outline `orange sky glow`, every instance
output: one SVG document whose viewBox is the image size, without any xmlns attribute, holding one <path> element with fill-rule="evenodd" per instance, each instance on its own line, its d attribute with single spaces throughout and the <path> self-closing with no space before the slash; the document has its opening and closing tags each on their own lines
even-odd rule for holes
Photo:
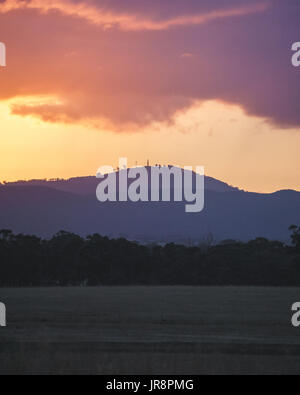
<svg viewBox="0 0 300 395">
<path fill-rule="evenodd" d="M 300 189 L 300 158 L 298 153 L 300 145 L 299 93 L 300 70 L 295 70 L 290 63 L 290 41 L 294 33 L 292 20 L 286 37 L 282 38 L 282 31 L 285 27 L 285 18 L 292 13 L 291 9 L 283 11 L 283 3 L 279 1 L 240 2 L 233 0 L 214 6 L 206 0 L 202 4 L 189 0 L 191 11 L 178 8 L 170 9 L 155 0 L 151 10 L 134 1 L 127 8 L 119 1 L 34 0 L 30 1 L 7 0 L 0 3 L 0 41 L 5 42 L 7 49 L 7 67 L 0 69 L 0 182 L 24 179 L 59 178 L 94 175 L 99 167 L 105 165 L 117 166 L 119 157 L 127 157 L 130 165 L 152 163 L 192 166 L 204 165 L 206 174 L 245 190 L 270 193 L 281 189 Z M 277 14 L 284 18 L 276 27 L 273 21 Z M 274 32 L 278 34 L 278 50 L 274 49 Z M 265 27 L 265 34 L 261 41 L 256 39 Z M 257 29 L 252 29 L 253 22 L 257 24 Z"/>
</svg>

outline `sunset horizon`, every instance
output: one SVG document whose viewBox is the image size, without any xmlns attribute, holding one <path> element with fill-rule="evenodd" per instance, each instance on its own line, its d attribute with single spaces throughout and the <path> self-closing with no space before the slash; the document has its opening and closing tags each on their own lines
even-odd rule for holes
<svg viewBox="0 0 300 395">
<path fill-rule="evenodd" d="M 218 0 L 213 6 L 210 2 L 189 0 L 184 7 L 180 0 L 174 0 L 172 9 L 158 0 L 152 2 L 131 0 L 127 3 L 117 1 L 34 0 L 28 1 L 6 0 L 0 3 L 0 41 L 6 45 L 6 67 L 0 67 L 0 157 L 1 181 L 41 178 L 66 178 L 95 174 L 100 165 L 116 163 L 118 157 L 126 156 L 134 163 L 143 163 L 148 156 L 154 162 L 205 167 L 207 175 L 249 191 L 268 193 L 284 189 L 300 190 L 298 147 L 300 143 L 299 93 L 296 84 L 299 80 L 299 70 L 292 65 L 292 44 L 296 40 L 297 20 L 294 11 L 296 4 L 286 6 L 281 0 L 268 0 L 249 2 Z M 11 30 L 14 24 L 19 24 L 19 30 Z M 278 26 L 273 25 L 273 18 L 278 18 Z M 280 33 L 284 25 L 285 35 Z"/>
</svg>

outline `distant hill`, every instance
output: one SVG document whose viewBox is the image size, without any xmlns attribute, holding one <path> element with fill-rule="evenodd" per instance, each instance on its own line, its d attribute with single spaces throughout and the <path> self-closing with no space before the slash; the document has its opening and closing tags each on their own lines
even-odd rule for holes
<svg viewBox="0 0 300 395">
<path fill-rule="evenodd" d="M 67 180 L 62 179 L 48 180 L 38 180 L 20 181 L 4 184 L 7 186 L 36 186 L 47 187 L 55 189 L 60 191 L 69 192 L 81 195 L 90 195 L 95 194 L 96 188 L 100 181 L 93 176 L 87 177 L 71 178 Z M 225 183 L 210 177 L 205 177 L 205 186 L 206 190 L 221 192 L 236 191 L 240 189 L 235 188 Z M 151 168 L 147 167 L 149 173 Z"/>
<path fill-rule="evenodd" d="M 84 236 L 93 233 L 98 233 L 112 237 L 125 237 L 129 239 L 147 243 L 154 242 L 167 242 L 172 241 L 184 243 L 197 243 L 208 239 L 218 242 L 227 239 L 233 239 L 245 241 L 258 237 L 264 237 L 284 241 L 289 241 L 288 227 L 292 224 L 300 224 L 300 193 L 293 191 L 280 191 L 273 194 L 261 194 L 245 192 L 214 179 L 206 177 L 205 182 L 205 210 L 198 214 L 185 214 L 184 203 L 171 202 L 167 203 L 98 203 L 95 193 L 99 181 L 94 176 L 67 180 L 49 181 L 35 181 L 12 183 L 0 187 L 0 228 L 10 229 L 17 233 L 35 234 L 45 237 L 49 237 L 61 230 L 73 232 Z"/>
</svg>

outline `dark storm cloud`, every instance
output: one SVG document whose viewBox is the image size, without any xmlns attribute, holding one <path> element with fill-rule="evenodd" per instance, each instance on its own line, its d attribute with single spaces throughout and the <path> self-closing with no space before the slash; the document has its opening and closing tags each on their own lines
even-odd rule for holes
<svg viewBox="0 0 300 395">
<path fill-rule="evenodd" d="M 55 103 L 20 103 L 13 108 L 14 112 L 21 115 L 35 115 L 48 121 L 79 122 L 86 120 L 104 120 L 116 126 L 132 123 L 137 125 L 169 119 L 175 111 L 190 106 L 193 102 L 214 99 L 237 104 L 250 113 L 285 127 L 300 126 L 300 70 L 291 66 L 291 47 L 293 42 L 300 41 L 299 23 L 300 13 L 300 4 L 293 0 L 254 1 L 222 0 L 217 1 L 179 0 L 166 1 L 158 0 L 103 0 L 99 1 L 33 0 L 29 2 L 8 0 L 0 3 L 0 40 L 6 42 L 9 50 L 9 66 L 1 78 L 0 99 L 29 96 L 52 96 L 60 99 Z"/>
</svg>

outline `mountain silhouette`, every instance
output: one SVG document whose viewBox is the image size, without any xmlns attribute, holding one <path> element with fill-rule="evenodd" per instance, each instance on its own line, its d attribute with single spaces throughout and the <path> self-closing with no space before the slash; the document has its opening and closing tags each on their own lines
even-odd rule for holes
<svg viewBox="0 0 300 395">
<path fill-rule="evenodd" d="M 83 177 L 71 178 L 67 180 L 62 179 L 46 180 L 37 180 L 21 181 L 6 183 L 5 186 L 34 186 L 47 187 L 55 189 L 60 191 L 69 192 L 84 196 L 89 195 L 94 195 L 99 181 L 96 177 L 91 176 L 87 177 Z M 218 192 L 236 191 L 240 189 L 231 186 L 225 183 L 210 177 L 205 176 L 205 189 Z M 146 167 L 149 175 L 152 167 Z M 116 171 L 117 176 L 121 171 Z M 1 189 L 1 183 L 0 186 Z"/>
<path fill-rule="evenodd" d="M 245 192 L 210 177 L 205 177 L 205 209 L 202 213 L 189 214 L 185 213 L 185 202 L 114 202 L 100 203 L 96 198 L 96 188 L 100 181 L 94 177 L 84 177 L 65 180 L 43 180 L 21 181 L 0 186 L 0 228 L 12 230 L 16 233 L 34 234 L 44 237 L 49 237 L 61 230 L 72 232 L 85 236 L 96 232 L 113 238 L 122 237 L 147 243 L 160 242 L 199 243 L 209 238 L 216 242 L 228 239 L 247 241 L 258 237 L 262 237 L 287 242 L 289 238 L 288 228 L 292 223 L 300 224 L 300 192 L 292 191 L 281 191 L 271 194 L 264 194 Z"/>
</svg>

